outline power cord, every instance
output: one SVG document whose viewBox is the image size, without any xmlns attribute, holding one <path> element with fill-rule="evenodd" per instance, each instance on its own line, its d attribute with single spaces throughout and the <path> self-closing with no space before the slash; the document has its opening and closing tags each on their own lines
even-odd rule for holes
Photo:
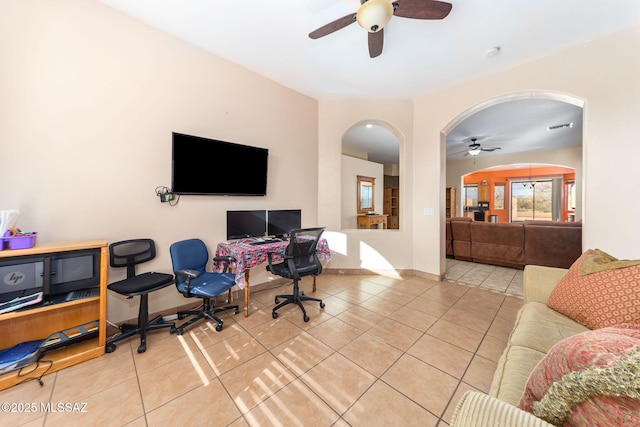
<svg viewBox="0 0 640 427">
<path fill-rule="evenodd" d="M 162 203 L 168 202 L 170 206 L 174 206 L 178 204 L 179 200 L 179 195 L 175 195 L 169 187 L 163 186 L 158 186 L 155 190 L 156 195 L 159 197 Z"/>
</svg>

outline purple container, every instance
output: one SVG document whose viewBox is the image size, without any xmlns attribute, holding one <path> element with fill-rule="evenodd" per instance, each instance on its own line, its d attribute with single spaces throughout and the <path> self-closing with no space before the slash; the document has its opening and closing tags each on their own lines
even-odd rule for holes
<svg viewBox="0 0 640 427">
<path fill-rule="evenodd" d="M 11 250 L 22 249 L 27 249 L 32 247 L 35 245 L 37 234 L 37 232 L 31 232 L 33 233 L 28 233 L 16 235 L 8 237 L 4 237 L 4 242 L 3 243 L 7 248 Z"/>
</svg>

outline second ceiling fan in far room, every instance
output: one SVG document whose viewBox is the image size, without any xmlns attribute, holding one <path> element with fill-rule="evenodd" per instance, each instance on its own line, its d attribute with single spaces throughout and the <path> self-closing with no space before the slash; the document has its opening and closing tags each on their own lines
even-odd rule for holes
<svg viewBox="0 0 640 427">
<path fill-rule="evenodd" d="M 452 4 L 435 0 L 361 0 L 361 5 L 356 12 L 342 17 L 327 24 L 311 32 L 308 36 L 313 39 L 321 38 L 356 22 L 368 32 L 369 57 L 374 58 L 382 53 L 384 37 L 383 31 L 384 27 L 393 16 L 415 19 L 430 20 L 436 20 L 443 19 L 448 16 L 452 8 Z"/>
</svg>

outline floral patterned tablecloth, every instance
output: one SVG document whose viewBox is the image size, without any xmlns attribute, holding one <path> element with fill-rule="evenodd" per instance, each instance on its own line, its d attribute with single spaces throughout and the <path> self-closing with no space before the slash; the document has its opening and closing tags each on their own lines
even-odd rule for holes
<svg viewBox="0 0 640 427">
<path fill-rule="evenodd" d="M 236 284 L 243 290 L 246 284 L 245 275 L 246 270 L 267 262 L 268 258 L 267 253 L 272 252 L 283 254 L 288 244 L 287 240 L 282 241 L 278 240 L 273 242 L 259 245 L 252 245 L 250 241 L 238 241 L 221 243 L 217 245 L 215 256 L 231 256 L 237 259 L 235 263 L 230 264 L 230 268 L 235 268 Z M 326 239 L 321 238 L 318 245 L 318 256 L 321 261 L 328 262 L 332 256 Z M 273 261 L 278 262 L 283 259 L 281 255 L 274 255 Z M 215 271 L 219 272 L 222 271 L 222 265 L 214 265 Z"/>
</svg>

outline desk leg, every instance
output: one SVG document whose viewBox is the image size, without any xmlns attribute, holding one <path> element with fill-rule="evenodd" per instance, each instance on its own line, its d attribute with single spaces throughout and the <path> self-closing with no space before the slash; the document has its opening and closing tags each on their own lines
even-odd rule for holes
<svg viewBox="0 0 640 427">
<path fill-rule="evenodd" d="M 250 287 L 250 269 L 246 269 L 245 272 L 245 286 L 244 290 L 245 294 L 244 311 L 244 317 L 248 317 L 249 313 L 249 309 Z"/>
<path fill-rule="evenodd" d="M 313 276 L 313 291 L 315 294 L 316 290 L 316 276 Z"/>
</svg>

